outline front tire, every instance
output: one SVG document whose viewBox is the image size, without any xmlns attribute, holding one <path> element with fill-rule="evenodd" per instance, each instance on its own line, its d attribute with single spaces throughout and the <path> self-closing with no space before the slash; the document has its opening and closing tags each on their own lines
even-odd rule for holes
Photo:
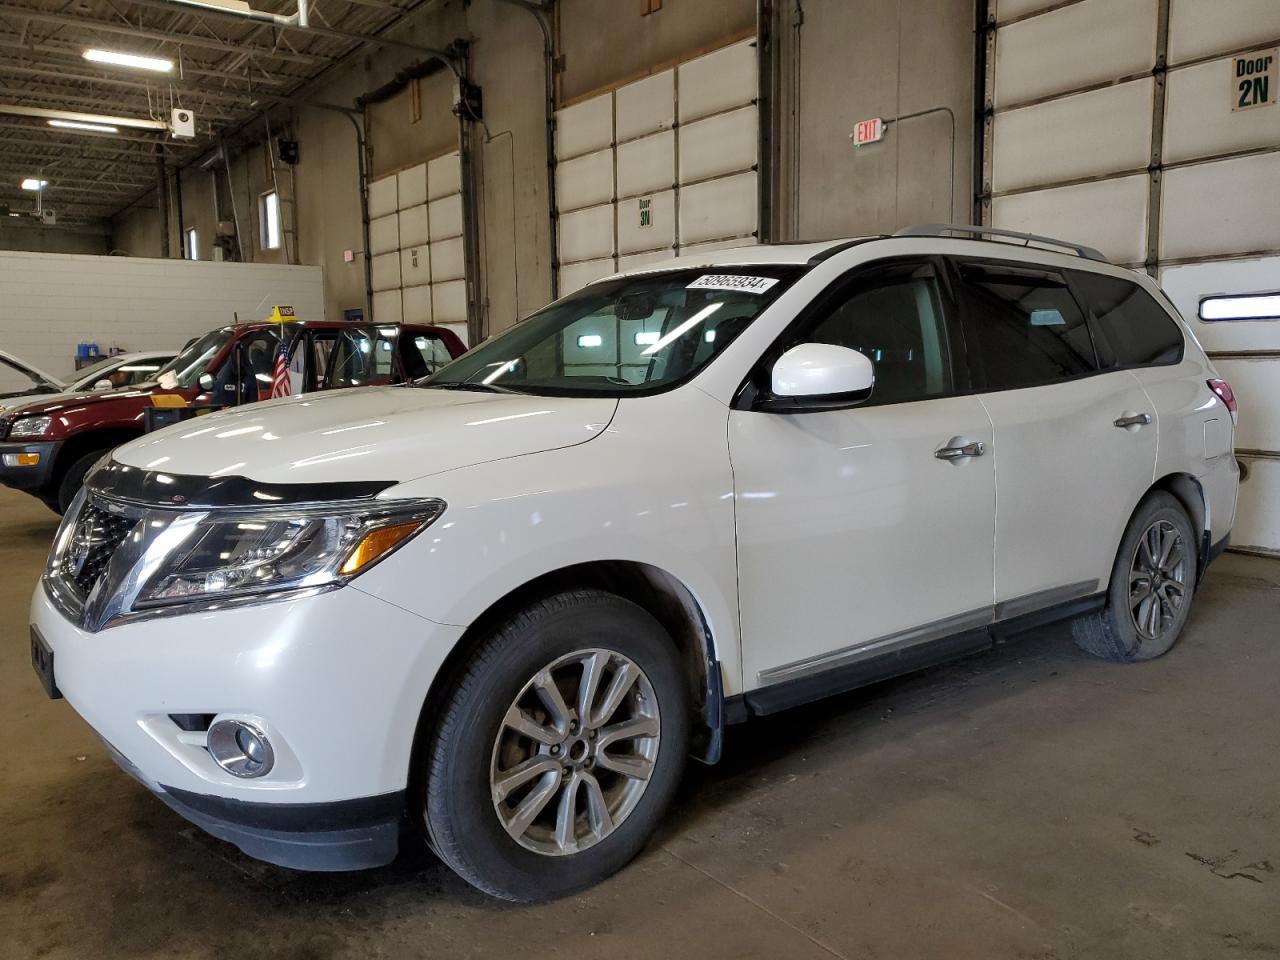
<svg viewBox="0 0 1280 960">
<path fill-rule="evenodd" d="M 1134 662 L 1157 658 L 1173 647 L 1185 625 L 1193 599 L 1198 570 L 1197 537 L 1184 508 L 1172 495 L 1161 491 L 1151 494 L 1139 505 L 1121 543 L 1109 585 L 1107 606 L 1101 611 L 1078 618 L 1071 624 L 1076 644 L 1087 653 L 1116 662 Z"/>
<path fill-rule="evenodd" d="M 63 474 L 58 484 L 55 507 L 53 501 L 45 501 L 60 514 L 65 514 L 83 484 L 88 473 L 103 457 L 110 453 L 112 448 L 106 447 L 93 450 L 78 457 L 71 463 Z"/>
<path fill-rule="evenodd" d="M 659 623 L 638 605 L 600 590 L 576 590 L 553 595 L 520 611 L 481 642 L 451 689 L 428 744 L 424 821 L 430 845 L 446 864 L 479 890 L 504 899 L 531 902 L 554 899 L 590 887 L 620 869 L 638 853 L 659 822 L 677 786 L 687 750 L 689 718 L 688 694 L 674 645 Z"/>
</svg>

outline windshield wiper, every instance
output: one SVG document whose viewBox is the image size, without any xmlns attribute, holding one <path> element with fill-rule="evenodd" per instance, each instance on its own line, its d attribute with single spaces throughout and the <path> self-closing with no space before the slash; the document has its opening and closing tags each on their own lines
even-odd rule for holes
<svg viewBox="0 0 1280 960">
<path fill-rule="evenodd" d="M 476 392 L 486 392 L 507 394 L 520 393 L 511 388 L 478 382 L 454 382 L 425 383 L 421 386 L 428 388 L 471 391 Z"/>
</svg>

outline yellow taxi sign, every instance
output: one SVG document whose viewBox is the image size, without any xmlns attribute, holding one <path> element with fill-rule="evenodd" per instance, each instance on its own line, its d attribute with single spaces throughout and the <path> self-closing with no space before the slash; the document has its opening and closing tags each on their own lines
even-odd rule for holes
<svg viewBox="0 0 1280 960">
<path fill-rule="evenodd" d="M 268 322 L 281 323 L 290 322 L 296 320 L 296 314 L 294 308 L 290 305 L 273 305 L 271 315 L 267 318 Z"/>
</svg>

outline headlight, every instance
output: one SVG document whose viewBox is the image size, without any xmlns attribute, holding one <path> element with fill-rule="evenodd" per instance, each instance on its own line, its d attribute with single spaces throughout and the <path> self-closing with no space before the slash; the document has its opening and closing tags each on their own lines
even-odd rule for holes
<svg viewBox="0 0 1280 960">
<path fill-rule="evenodd" d="M 437 499 L 397 503 L 389 502 L 284 510 L 218 511 L 176 519 L 162 535 L 172 543 L 138 594 L 134 609 L 336 586 L 346 582 L 380 560 L 439 517 L 446 505 Z"/>
<path fill-rule="evenodd" d="M 49 430 L 53 418 L 49 416 L 37 416 L 35 417 L 23 417 L 15 420 L 10 429 L 9 434 L 10 439 L 29 437 L 41 437 Z"/>
</svg>

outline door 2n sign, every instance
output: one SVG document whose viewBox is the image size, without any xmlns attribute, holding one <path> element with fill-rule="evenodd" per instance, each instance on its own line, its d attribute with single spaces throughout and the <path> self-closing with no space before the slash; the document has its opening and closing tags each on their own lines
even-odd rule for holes
<svg viewBox="0 0 1280 960">
<path fill-rule="evenodd" d="M 1276 103 L 1277 97 L 1277 67 L 1280 50 L 1274 49 L 1254 52 L 1232 58 L 1232 112 Z"/>
</svg>

